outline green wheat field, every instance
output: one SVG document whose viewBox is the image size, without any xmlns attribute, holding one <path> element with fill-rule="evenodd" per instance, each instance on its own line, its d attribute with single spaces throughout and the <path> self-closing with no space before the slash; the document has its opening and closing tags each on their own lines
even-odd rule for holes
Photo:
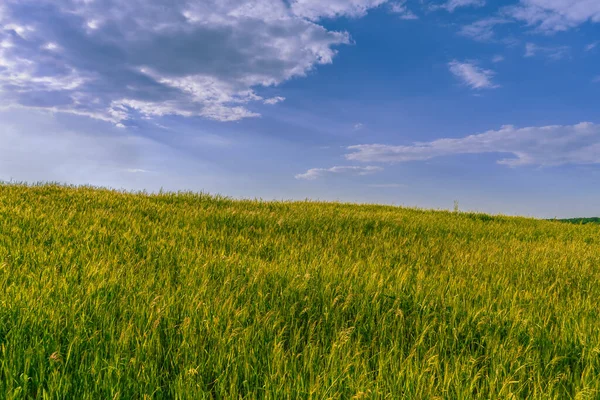
<svg viewBox="0 0 600 400">
<path fill-rule="evenodd" d="M 329 203 L 240 201 L 192 193 L 135 194 L 83 187 L 0 185 L 0 398 L 13 399 L 589 399 L 600 399 L 600 226 L 518 218 L 420 210 L 386 206 Z"/>
</svg>

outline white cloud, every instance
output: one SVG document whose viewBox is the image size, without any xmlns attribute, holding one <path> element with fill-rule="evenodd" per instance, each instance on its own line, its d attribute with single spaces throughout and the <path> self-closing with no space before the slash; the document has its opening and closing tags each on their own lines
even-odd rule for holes
<svg viewBox="0 0 600 400">
<path fill-rule="evenodd" d="M 536 54 L 537 50 L 537 46 L 535 44 L 531 43 L 527 43 L 526 46 L 525 57 L 532 57 Z"/>
<path fill-rule="evenodd" d="M 177 102 L 172 101 L 154 102 L 148 102 L 132 99 L 120 99 L 122 100 L 112 102 L 110 112 L 115 118 L 117 120 L 125 119 L 130 115 L 130 111 L 134 110 L 146 117 L 159 117 L 169 115 L 177 115 L 185 117 L 191 117 L 196 114 L 193 112 L 184 110 L 183 106 Z"/>
<path fill-rule="evenodd" d="M 415 20 L 420 18 L 410 10 L 406 5 L 406 0 L 401 0 L 390 4 L 390 12 L 394 13 L 399 15 L 401 19 L 408 20 Z"/>
<path fill-rule="evenodd" d="M 30 25 L 23 25 L 16 23 L 7 23 L 2 28 L 5 32 L 14 33 L 22 39 L 28 39 L 36 30 Z"/>
<path fill-rule="evenodd" d="M 514 18 L 523 21 L 529 25 L 534 26 L 540 31 L 549 33 L 553 32 L 564 31 L 582 24 L 589 21 L 594 22 L 600 22 L 600 2 L 596 0 L 521 0 L 518 5 L 507 8 L 505 12 Z"/>
<path fill-rule="evenodd" d="M 596 23 L 600 21 L 600 1 L 596 0 L 518 0 L 515 5 L 501 7 L 495 15 L 488 17 L 462 27 L 459 33 L 464 36 L 481 41 L 491 41 L 494 37 L 494 31 L 497 25 L 515 22 L 523 22 L 535 31 L 547 34 L 567 30 L 588 22 Z M 484 1 L 472 0 L 449 0 L 446 4 L 432 6 L 431 9 L 439 9 L 443 8 L 452 11 L 460 5 L 483 5 Z M 594 48 L 598 43 L 592 43 L 585 48 L 589 51 Z M 514 39 L 506 39 L 508 44 L 514 44 Z"/>
<path fill-rule="evenodd" d="M 482 7 L 486 4 L 485 0 L 449 0 L 445 3 L 440 5 L 435 5 L 430 8 L 435 9 L 444 9 L 450 12 L 454 12 L 457 8 L 468 7 Z"/>
<path fill-rule="evenodd" d="M 332 63 L 339 45 L 350 44 L 349 33 L 332 31 L 306 18 L 364 15 L 368 9 L 382 4 L 386 0 L 318 1 L 298 0 L 290 6 L 285 0 L 180 0 L 169 2 L 161 0 L 5 0 L 0 9 L 0 92 L 0 106 L 15 105 L 93 116 L 119 124 L 139 113 L 148 118 L 165 115 L 196 116 L 223 121 L 233 121 L 260 115 L 253 105 L 272 104 L 282 101 L 280 97 L 265 99 L 257 92 L 263 87 L 278 85 L 295 77 L 302 77 L 319 65 Z"/>
<path fill-rule="evenodd" d="M 361 176 L 368 175 L 378 172 L 382 171 L 383 168 L 375 166 L 367 166 L 363 167 L 359 166 L 336 166 L 331 168 L 316 168 L 310 169 L 305 173 L 296 175 L 295 178 L 301 180 L 315 180 L 329 174 L 352 174 Z"/>
<path fill-rule="evenodd" d="M 513 157 L 501 159 L 498 163 L 514 167 L 529 165 L 552 166 L 568 164 L 600 164 L 600 125 L 592 123 L 581 123 L 576 125 L 564 126 L 553 126 L 518 128 L 511 126 L 504 126 L 500 129 L 456 139 L 448 138 L 405 146 L 395 146 L 379 144 L 349 146 L 350 153 L 345 156 L 349 160 L 372 163 L 372 162 L 397 163 L 412 161 L 421 161 L 444 156 L 464 154 L 479 154 L 486 153 L 509 154 Z"/>
<path fill-rule="evenodd" d="M 92 19 L 93 20 L 89 20 L 86 22 L 86 26 L 91 30 L 95 30 L 99 28 L 99 26 L 100 22 L 98 20 Z"/>
<path fill-rule="evenodd" d="M 65 66 L 60 66 L 51 74 L 47 74 L 39 73 L 40 65 L 34 61 L 27 58 L 13 55 L 21 50 L 20 44 L 16 45 L 9 36 L 2 39 L 2 32 L 0 31 L 0 75 L 0 91 L 4 88 L 9 88 L 10 92 L 18 93 L 24 96 L 28 93 L 62 91 L 72 91 L 78 88 L 90 79 L 75 69 Z M 45 59 L 45 56 L 40 54 L 40 58 Z M 52 56 L 47 57 L 52 60 Z"/>
<path fill-rule="evenodd" d="M 596 41 L 596 42 L 591 43 L 585 46 L 585 51 L 590 51 L 596 48 L 600 43 L 600 41 Z"/>
<path fill-rule="evenodd" d="M 359 122 L 359 123 L 354 124 L 353 129 L 356 131 L 361 130 L 363 129 L 365 125 L 364 124 Z"/>
<path fill-rule="evenodd" d="M 259 117 L 260 113 L 253 112 L 242 106 L 232 106 L 221 104 L 215 104 L 204 107 L 198 115 L 210 119 L 223 122 L 236 121 L 247 118 Z"/>
<path fill-rule="evenodd" d="M 493 83 L 492 79 L 495 74 L 492 70 L 483 69 L 472 63 L 466 62 L 459 62 L 455 60 L 448 64 L 450 70 L 455 76 L 473 89 L 492 89 L 500 87 Z"/>
<path fill-rule="evenodd" d="M 493 39 L 494 35 L 494 30 L 496 26 L 513 22 L 505 18 L 491 17 L 476 21 L 470 24 L 463 26 L 459 32 L 463 36 L 471 38 L 475 40 L 484 41 L 488 41 Z"/>
<path fill-rule="evenodd" d="M 389 0 L 292 0 L 291 3 L 292 12 L 297 16 L 313 20 L 318 20 L 324 18 L 334 18 L 343 16 L 350 17 L 361 17 L 365 15 L 369 9 L 377 7 L 387 2 Z"/>
<path fill-rule="evenodd" d="M 287 99 L 284 97 L 278 96 L 276 97 L 269 98 L 264 100 L 264 104 L 270 105 L 274 105 L 284 101 Z"/>
<path fill-rule="evenodd" d="M 60 48 L 56 43 L 50 42 L 46 44 L 42 47 L 42 49 L 50 51 L 59 51 L 60 49 Z"/>
<path fill-rule="evenodd" d="M 492 58 L 492 62 L 497 63 L 503 62 L 505 59 L 505 57 L 501 55 L 496 55 Z"/>
<path fill-rule="evenodd" d="M 563 58 L 567 56 L 570 49 L 566 46 L 540 46 L 533 43 L 526 43 L 525 50 L 525 57 L 533 57 L 537 55 L 542 55 L 553 60 L 558 60 Z"/>
</svg>

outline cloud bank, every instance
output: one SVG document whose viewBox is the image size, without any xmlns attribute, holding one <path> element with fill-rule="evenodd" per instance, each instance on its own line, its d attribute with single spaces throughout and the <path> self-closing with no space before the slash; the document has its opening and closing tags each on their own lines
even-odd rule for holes
<svg viewBox="0 0 600 400">
<path fill-rule="evenodd" d="M 284 100 L 281 96 L 264 99 L 258 92 L 263 87 L 273 87 L 295 77 L 302 77 L 319 65 L 332 63 L 338 46 L 350 43 L 349 33 L 331 31 L 314 21 L 341 16 L 358 17 L 388 0 L 295 0 L 289 4 L 283 0 L 172 0 L 5 0 L 0 7 L 0 107 L 17 106 L 77 114 L 122 125 L 130 119 L 175 115 L 187 117 L 202 117 L 219 121 L 234 121 L 260 115 L 253 106 L 273 105 Z"/>
</svg>

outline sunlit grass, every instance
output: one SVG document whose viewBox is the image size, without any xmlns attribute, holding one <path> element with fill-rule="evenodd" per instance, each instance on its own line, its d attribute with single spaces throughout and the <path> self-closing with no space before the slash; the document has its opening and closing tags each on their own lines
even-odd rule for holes
<svg viewBox="0 0 600 400">
<path fill-rule="evenodd" d="M 598 225 L 574 225 L 520 218 L 314 202 L 278 203 L 232 200 L 195 194 L 131 194 L 88 188 L 0 185 L 0 398 L 128 399 L 149 398 L 200 399 L 204 398 L 425 399 L 567 398 L 592 399 L 600 398 L 600 233 Z"/>
</svg>

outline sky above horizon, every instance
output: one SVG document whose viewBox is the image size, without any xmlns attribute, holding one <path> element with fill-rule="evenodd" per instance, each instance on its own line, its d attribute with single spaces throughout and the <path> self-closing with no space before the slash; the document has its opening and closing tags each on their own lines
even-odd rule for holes
<svg viewBox="0 0 600 400">
<path fill-rule="evenodd" d="M 132 190 L 191 190 L 242 198 L 327 200 L 451 209 L 456 199 L 462 210 L 548 218 L 600 215 L 600 0 L 108 0 L 3 0 L 0 6 L 0 180 L 86 184 Z"/>
</svg>

